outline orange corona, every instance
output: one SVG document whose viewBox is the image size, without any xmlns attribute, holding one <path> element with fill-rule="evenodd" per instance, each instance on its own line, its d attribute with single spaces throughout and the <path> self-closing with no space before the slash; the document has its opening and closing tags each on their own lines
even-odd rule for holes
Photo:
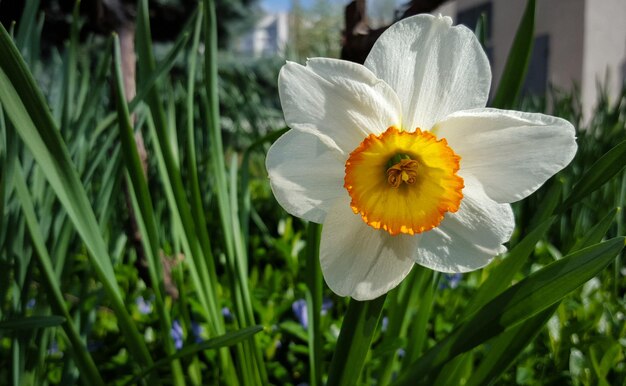
<svg viewBox="0 0 626 386">
<path fill-rule="evenodd" d="M 403 234 L 415 234 L 428 231 L 439 225 L 446 212 L 456 212 L 459 208 L 462 198 L 463 180 L 458 174 L 460 158 L 448 145 L 445 139 L 437 139 L 434 134 L 417 129 L 413 132 L 402 131 L 393 126 L 380 135 L 371 134 L 351 153 L 345 165 L 344 187 L 349 191 L 353 211 L 361 216 L 366 223 L 376 229 L 383 229 L 392 235 Z"/>
</svg>

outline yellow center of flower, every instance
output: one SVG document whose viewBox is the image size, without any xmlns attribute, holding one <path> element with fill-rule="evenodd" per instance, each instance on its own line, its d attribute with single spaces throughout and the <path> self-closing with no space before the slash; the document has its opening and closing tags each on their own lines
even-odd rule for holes
<svg viewBox="0 0 626 386">
<path fill-rule="evenodd" d="M 433 134 L 417 129 L 413 132 L 401 131 L 392 126 L 379 136 L 371 134 L 352 152 L 346 162 L 344 184 L 351 198 L 351 206 L 354 212 L 361 215 L 366 223 L 376 229 L 382 229 L 393 235 L 403 233 L 412 235 L 430 230 L 439 225 L 446 212 L 457 212 L 463 197 L 462 190 L 464 186 L 463 180 L 458 174 L 460 157 L 453 152 L 445 139 L 438 140 Z"/>
</svg>

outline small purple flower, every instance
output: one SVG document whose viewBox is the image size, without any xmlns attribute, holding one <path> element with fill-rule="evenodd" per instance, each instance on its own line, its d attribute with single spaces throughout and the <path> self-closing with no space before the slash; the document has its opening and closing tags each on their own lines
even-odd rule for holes
<svg viewBox="0 0 626 386">
<path fill-rule="evenodd" d="M 388 323 L 389 321 L 387 316 L 384 316 L 381 321 L 381 330 L 382 332 L 386 332 L 388 327 Z"/>
<path fill-rule="evenodd" d="M 201 343 L 203 340 L 202 336 L 204 332 L 204 330 L 203 326 L 196 322 L 192 321 L 191 325 L 191 329 L 196 343 Z"/>
<path fill-rule="evenodd" d="M 444 273 L 439 284 L 439 289 L 443 289 L 448 288 L 453 289 L 457 288 L 462 279 L 462 275 L 463 274 L 459 273 L 450 274 Z"/>
<path fill-rule="evenodd" d="M 333 305 L 333 304 L 332 300 L 328 298 L 324 298 L 322 302 L 321 309 L 321 314 L 322 316 L 327 314 L 330 309 L 332 309 Z"/>
<path fill-rule="evenodd" d="M 182 327 L 179 321 L 178 320 L 174 320 L 172 324 L 172 327 L 170 332 L 171 336 L 174 341 L 175 347 L 178 351 L 182 348 L 184 335 Z"/>
<path fill-rule="evenodd" d="M 58 344 L 56 340 L 52 340 L 50 344 L 50 346 L 48 350 L 47 349 L 47 354 L 51 356 L 54 356 L 60 353 L 58 346 Z"/>
<path fill-rule="evenodd" d="M 406 352 L 403 348 L 399 348 L 396 353 L 397 353 L 397 354 L 399 358 L 403 358 L 406 354 Z"/>
<path fill-rule="evenodd" d="M 96 351 L 104 345 L 102 342 L 96 341 L 92 341 L 87 343 L 87 348 L 89 352 L 94 352 Z"/>
<path fill-rule="evenodd" d="M 306 329 L 308 328 L 308 319 L 307 304 L 304 299 L 297 299 L 292 305 L 292 309 L 296 318 L 301 325 Z"/>
<path fill-rule="evenodd" d="M 152 305 L 150 301 L 143 298 L 143 296 L 140 296 L 136 298 L 136 304 L 140 313 L 144 315 L 150 314 L 152 311 Z"/>
<path fill-rule="evenodd" d="M 231 310 L 227 307 L 223 307 L 221 311 L 223 316 L 226 321 L 230 321 L 234 318 L 233 317 Z"/>
<path fill-rule="evenodd" d="M 28 300 L 26 304 L 26 309 L 30 310 L 34 309 L 34 308 L 36 304 L 36 299 L 32 298 Z"/>
</svg>

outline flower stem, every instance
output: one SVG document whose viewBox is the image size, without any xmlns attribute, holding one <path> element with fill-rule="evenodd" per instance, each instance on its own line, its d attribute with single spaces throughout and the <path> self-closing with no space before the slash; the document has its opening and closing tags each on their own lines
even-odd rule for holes
<svg viewBox="0 0 626 386">
<path fill-rule="evenodd" d="M 327 386 L 342 385 L 352 385 L 356 384 L 364 364 L 365 360 L 370 344 L 381 314 L 386 297 L 386 294 L 376 299 L 362 302 L 352 299 L 349 304 L 342 326 L 333 358 L 330 367 L 329 376 Z"/>
<path fill-rule="evenodd" d="M 321 225 L 309 222 L 307 229 L 307 258 L 306 262 L 307 274 L 306 278 L 307 290 L 306 294 L 308 318 L 309 325 L 307 330 L 308 334 L 309 352 L 310 377 L 309 381 L 311 386 L 317 386 L 322 385 L 322 360 L 321 356 L 322 350 L 320 322 L 320 316 L 322 304 L 323 282 L 319 258 L 319 246 Z"/>
</svg>

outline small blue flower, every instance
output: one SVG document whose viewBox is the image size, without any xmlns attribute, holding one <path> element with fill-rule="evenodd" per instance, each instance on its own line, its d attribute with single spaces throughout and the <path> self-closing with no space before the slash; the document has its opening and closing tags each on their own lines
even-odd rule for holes
<svg viewBox="0 0 626 386">
<path fill-rule="evenodd" d="M 452 274 L 444 273 L 441 278 L 439 285 L 439 290 L 447 288 L 453 289 L 457 288 L 462 279 L 463 274 L 459 273 L 456 273 Z"/>
<path fill-rule="evenodd" d="M 227 307 L 223 307 L 221 311 L 223 316 L 226 321 L 230 321 L 234 318 L 233 317 L 231 310 Z"/>
<path fill-rule="evenodd" d="M 328 298 L 324 298 L 322 302 L 321 309 L 321 315 L 326 315 L 331 308 L 332 310 L 333 304 L 332 300 Z"/>
<path fill-rule="evenodd" d="M 397 353 L 397 354 L 399 358 L 403 358 L 406 354 L 406 352 L 403 348 L 399 348 L 396 353 Z"/>
<path fill-rule="evenodd" d="M 36 299 L 32 298 L 28 300 L 26 304 L 26 309 L 30 310 L 34 309 L 34 308 L 36 304 Z"/>
<path fill-rule="evenodd" d="M 201 343 L 203 340 L 202 336 L 204 332 L 204 330 L 203 326 L 196 322 L 192 321 L 191 325 L 191 329 L 196 343 Z"/>
<path fill-rule="evenodd" d="M 95 341 L 92 341 L 87 343 L 87 348 L 89 352 L 94 352 L 96 351 L 104 345 L 103 342 Z"/>
<path fill-rule="evenodd" d="M 59 352 L 58 344 L 56 340 L 52 340 L 50 344 L 50 346 L 48 350 L 47 349 L 47 354 L 53 356 L 57 355 L 60 351 Z"/>
<path fill-rule="evenodd" d="M 292 309 L 296 318 L 301 325 L 306 329 L 308 328 L 308 317 L 307 304 L 304 299 L 297 299 L 292 305 Z"/>
<path fill-rule="evenodd" d="M 184 335 L 182 327 L 179 321 L 178 320 L 174 320 L 172 324 L 172 327 L 170 333 L 175 345 L 175 347 L 178 351 L 182 348 Z"/>
<path fill-rule="evenodd" d="M 152 305 L 150 301 L 143 298 L 143 296 L 140 296 L 136 298 L 136 304 L 140 313 L 144 315 L 150 314 L 152 311 Z"/>
<path fill-rule="evenodd" d="M 384 316 L 381 321 L 381 331 L 383 332 L 387 331 L 389 321 L 387 316 Z"/>
</svg>

